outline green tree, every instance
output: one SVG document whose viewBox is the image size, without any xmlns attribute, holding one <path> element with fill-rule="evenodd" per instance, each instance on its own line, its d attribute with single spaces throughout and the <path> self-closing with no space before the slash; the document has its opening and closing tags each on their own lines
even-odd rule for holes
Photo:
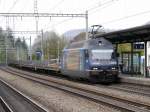
<svg viewBox="0 0 150 112">
<path fill-rule="evenodd" d="M 28 48 L 25 40 L 24 37 L 22 41 L 19 37 L 15 42 L 16 54 L 16 59 L 19 60 L 27 60 L 27 54 Z"/>
<path fill-rule="evenodd" d="M 62 50 L 66 44 L 66 41 L 64 37 L 60 36 L 55 32 L 53 31 L 49 31 L 51 32 L 46 32 L 43 34 L 43 43 L 44 59 L 46 60 L 50 59 L 54 59 L 58 57 L 58 49 L 60 54 Z M 41 40 L 42 37 L 40 36 L 38 36 L 35 41 L 33 47 L 34 51 L 41 50 L 41 42 L 42 38 Z"/>
<path fill-rule="evenodd" d="M 4 32 L 2 28 L 0 28 L 0 63 L 4 63 L 5 61 L 5 36 Z"/>
</svg>

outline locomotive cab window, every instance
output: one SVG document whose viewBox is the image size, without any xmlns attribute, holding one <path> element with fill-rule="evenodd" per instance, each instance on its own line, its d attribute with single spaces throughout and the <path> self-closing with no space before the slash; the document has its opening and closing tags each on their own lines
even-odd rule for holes
<svg viewBox="0 0 150 112">
<path fill-rule="evenodd" d="M 112 65 L 117 64 L 116 60 L 117 59 L 113 58 L 112 57 L 114 50 L 112 49 L 95 49 L 97 50 L 92 50 L 91 53 L 90 57 L 90 61 L 92 65 Z"/>
<path fill-rule="evenodd" d="M 114 50 L 108 49 L 109 50 L 104 49 L 106 50 L 92 50 L 91 54 L 92 52 L 92 58 L 91 56 L 92 60 L 106 60 L 111 59 L 113 51 Z"/>
</svg>

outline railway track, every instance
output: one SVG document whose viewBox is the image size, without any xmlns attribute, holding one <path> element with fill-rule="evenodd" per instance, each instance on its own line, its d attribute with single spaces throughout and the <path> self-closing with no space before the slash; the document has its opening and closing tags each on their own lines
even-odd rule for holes
<svg viewBox="0 0 150 112">
<path fill-rule="evenodd" d="M 146 96 L 150 97 L 150 88 L 148 86 L 144 86 L 139 84 L 140 85 L 135 84 L 125 83 L 118 83 L 120 84 L 115 84 L 108 86 L 107 85 L 107 88 L 112 89 L 113 89 L 126 92 L 131 93 L 138 94 L 139 95 Z M 59 74 L 58 72 L 57 75 L 53 75 L 53 77 L 64 79 L 66 79 L 66 77 L 69 81 L 71 79 L 68 79 L 68 77 L 61 76 L 60 72 Z M 106 86 L 100 85 L 101 84 L 96 84 L 96 86 L 102 88 L 106 88 Z M 44 73 L 45 76 L 50 76 L 48 75 Z"/>
<path fill-rule="evenodd" d="M 139 85 L 137 85 L 133 84 L 135 85 L 129 84 L 125 83 L 127 84 L 119 84 L 107 86 L 107 87 L 107 88 L 112 89 L 113 89 L 126 92 L 131 93 L 138 94 L 139 95 L 146 96 L 150 97 L 150 88 Z M 100 85 L 95 85 L 102 88 L 105 88 L 106 86 Z"/>
<path fill-rule="evenodd" d="M 32 73 L 23 72 L 19 71 L 14 71 L 13 69 L 7 68 L 9 69 L 1 69 L 11 74 L 17 75 L 24 78 L 40 83 L 45 85 L 50 86 L 57 89 L 73 94 L 78 96 L 83 97 L 89 100 L 91 100 L 97 103 L 101 103 L 105 105 L 111 106 L 111 107 L 121 111 L 124 112 L 150 112 L 150 106 L 149 104 L 145 104 L 141 102 L 138 102 L 121 98 L 119 97 L 115 97 L 112 95 L 108 95 L 101 93 L 97 91 L 89 90 L 88 88 L 80 87 L 80 86 L 67 83 L 63 83 L 63 81 L 57 80 L 52 80 L 45 78 L 43 78 L 43 76 L 36 75 Z"/>
<path fill-rule="evenodd" d="M 0 112 L 2 111 L 3 112 L 46 112 L 48 111 L 36 103 L 35 102 L 24 95 L 16 89 L 14 88 L 10 85 L 4 81 L 0 79 L 0 97 L 1 95 L 0 100 Z"/>
<path fill-rule="evenodd" d="M 13 112 L 8 105 L 1 96 L 0 98 L 0 112 Z"/>
</svg>

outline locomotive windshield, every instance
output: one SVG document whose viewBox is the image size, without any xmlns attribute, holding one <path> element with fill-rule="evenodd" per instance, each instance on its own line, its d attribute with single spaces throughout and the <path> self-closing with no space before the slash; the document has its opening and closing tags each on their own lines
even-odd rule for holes
<svg viewBox="0 0 150 112">
<path fill-rule="evenodd" d="M 106 64 L 106 60 L 108 65 L 108 63 L 111 64 L 117 64 L 112 60 L 116 57 L 114 57 L 114 53 L 113 49 L 104 49 L 102 50 L 92 50 L 91 53 L 91 61 L 93 64 L 97 64 L 101 63 Z"/>
<path fill-rule="evenodd" d="M 101 60 L 107 60 L 111 59 L 113 51 L 112 49 L 110 50 L 92 50 L 92 60 L 98 60 L 96 59 Z"/>
</svg>

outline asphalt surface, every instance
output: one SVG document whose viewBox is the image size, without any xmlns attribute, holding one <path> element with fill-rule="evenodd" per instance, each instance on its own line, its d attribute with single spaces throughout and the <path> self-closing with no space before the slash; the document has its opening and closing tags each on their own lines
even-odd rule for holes
<svg viewBox="0 0 150 112">
<path fill-rule="evenodd" d="M 31 103 L 20 95 L 17 93 L 16 95 L 16 92 L 9 88 L 2 82 L 0 80 L 0 95 L 10 107 L 14 112 L 46 112 L 42 110 L 43 109 L 37 108 L 37 106 Z M 0 112 L 4 112 L 2 107 L 1 106 L 0 104 Z M 1 110 L 2 108 L 2 111 Z"/>
</svg>

